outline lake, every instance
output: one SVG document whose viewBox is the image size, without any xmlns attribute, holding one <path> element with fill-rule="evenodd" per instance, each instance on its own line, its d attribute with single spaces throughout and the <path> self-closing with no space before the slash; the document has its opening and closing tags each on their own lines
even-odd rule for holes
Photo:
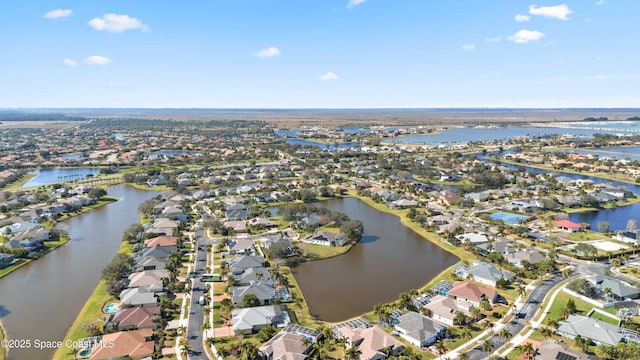
<svg viewBox="0 0 640 360">
<path fill-rule="evenodd" d="M 361 144 L 356 142 L 348 143 L 330 144 L 326 144 L 309 140 L 303 139 L 286 139 L 285 142 L 291 145 L 312 146 L 331 151 L 334 151 L 340 149 L 345 149 L 353 147 L 358 147 L 362 146 Z"/>
<path fill-rule="evenodd" d="M 398 217 L 377 210 L 355 198 L 339 198 L 321 202 L 317 205 L 348 214 L 351 218 L 363 221 L 365 233 L 361 242 L 357 244 L 346 254 L 327 259 L 302 263 L 293 269 L 293 273 L 303 293 L 313 315 L 324 321 L 333 322 L 345 320 L 372 310 L 375 304 L 389 302 L 398 298 L 400 293 L 412 289 L 420 288 L 448 267 L 458 262 L 459 258 L 420 236 L 402 224 Z"/>
<path fill-rule="evenodd" d="M 118 201 L 59 223 L 59 227 L 70 232 L 71 240 L 63 246 L 0 279 L 0 318 L 10 339 L 23 339 L 61 341 L 74 320 L 98 283 L 101 271 L 111 260 L 118 251 L 124 231 L 131 224 L 139 221 L 137 210 L 139 204 L 155 196 L 158 192 L 139 190 L 127 185 L 118 185 L 109 187 L 108 195 L 121 199 Z M 11 351 L 9 359 L 14 360 L 46 359 L 51 357 L 55 349 L 44 350 L 24 349 Z"/>
<path fill-rule="evenodd" d="M 22 187 L 34 187 L 74 180 L 85 179 L 89 174 L 94 175 L 100 173 L 100 169 L 96 168 L 55 168 L 53 169 L 46 169 L 31 171 L 37 175 L 24 184 Z"/>
<path fill-rule="evenodd" d="M 412 135 L 383 139 L 384 142 L 388 142 L 402 144 L 426 144 L 463 143 L 493 140 L 503 140 L 526 136 L 549 135 L 558 135 L 569 134 L 581 137 L 591 137 L 595 133 L 607 133 L 614 134 L 621 131 L 600 131 L 588 129 L 568 128 L 550 128 L 502 127 L 491 128 L 487 127 L 472 128 L 467 127 L 463 128 L 456 128 L 444 130 L 440 130 L 438 134 L 424 135 Z"/>
</svg>

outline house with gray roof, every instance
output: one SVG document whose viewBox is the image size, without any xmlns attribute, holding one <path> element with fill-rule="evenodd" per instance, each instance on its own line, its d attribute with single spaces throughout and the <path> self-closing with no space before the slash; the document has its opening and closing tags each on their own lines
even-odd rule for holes
<svg viewBox="0 0 640 360">
<path fill-rule="evenodd" d="M 4 268 L 13 264 L 15 257 L 15 255 L 11 254 L 4 253 L 0 253 L 0 269 Z"/>
<path fill-rule="evenodd" d="M 398 323 L 393 326 L 398 335 L 418 347 L 423 347 L 428 346 L 436 342 L 437 339 L 441 337 L 446 327 L 416 312 L 409 312 L 397 318 Z"/>
<path fill-rule="evenodd" d="M 574 339 L 578 336 L 586 339 L 590 339 L 598 345 L 603 344 L 613 346 L 623 341 L 624 335 L 620 327 L 596 319 L 580 315 L 576 315 L 572 314 L 564 321 L 559 322 L 557 331 L 559 335 L 572 339 Z"/>
<path fill-rule="evenodd" d="M 495 265 L 484 262 L 479 261 L 475 261 L 473 265 L 467 269 L 463 277 L 471 277 L 475 281 L 483 284 L 488 285 L 495 287 L 499 279 L 503 279 L 508 281 L 515 277 L 510 273 L 496 269 Z"/>
<path fill-rule="evenodd" d="M 505 257 L 507 261 L 515 265 L 515 266 L 522 267 L 522 262 L 525 261 L 531 264 L 537 264 L 543 261 L 547 260 L 547 257 L 542 254 L 538 251 L 534 250 L 521 250 L 513 253 L 510 253 Z"/>
<path fill-rule="evenodd" d="M 147 289 L 143 287 L 137 287 L 135 288 L 129 288 L 125 289 L 121 292 L 119 296 L 121 304 L 136 307 L 156 306 L 157 302 L 157 291 Z"/>
<path fill-rule="evenodd" d="M 232 311 L 232 327 L 235 334 L 250 334 L 258 332 L 262 328 L 269 326 L 285 326 L 285 319 L 279 305 L 271 305 L 269 306 L 264 306 L 248 308 L 238 309 Z"/>
<path fill-rule="evenodd" d="M 272 285 L 266 282 L 256 281 L 247 286 L 230 287 L 230 289 L 232 302 L 234 307 L 243 307 L 243 300 L 246 295 L 251 294 L 256 295 L 261 305 L 268 305 L 273 304 L 276 298 L 276 291 Z"/>
<path fill-rule="evenodd" d="M 266 263 L 265 258 L 261 256 L 242 256 L 223 260 L 229 264 L 229 270 L 232 275 L 238 275 L 243 273 L 246 269 L 258 267 L 263 267 Z"/>
<path fill-rule="evenodd" d="M 262 281 L 272 285 L 273 281 L 271 275 L 267 269 L 262 267 L 247 268 L 243 273 L 237 275 L 229 274 L 234 277 L 235 282 L 240 286 L 247 286 L 254 282 L 258 281 Z"/>
<path fill-rule="evenodd" d="M 629 299 L 636 299 L 640 297 L 640 292 L 638 289 L 626 285 L 620 281 L 614 278 L 600 274 L 598 275 L 589 276 L 586 278 L 593 288 L 597 289 L 602 294 L 606 289 L 610 290 L 608 296 L 618 301 Z"/>
</svg>

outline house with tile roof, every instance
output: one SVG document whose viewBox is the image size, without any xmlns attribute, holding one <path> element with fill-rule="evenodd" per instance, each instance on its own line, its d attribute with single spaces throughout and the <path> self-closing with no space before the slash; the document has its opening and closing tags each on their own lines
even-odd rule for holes
<svg viewBox="0 0 640 360">
<path fill-rule="evenodd" d="M 397 356 L 404 348 L 404 344 L 393 337 L 381 329 L 375 326 L 367 328 L 352 328 L 344 326 L 339 329 L 340 332 L 346 339 L 348 347 L 356 347 L 361 351 L 360 360 L 385 360 L 389 356 L 384 352 L 387 348 L 392 356 Z"/>
<path fill-rule="evenodd" d="M 454 320 L 456 313 L 461 312 L 468 315 L 471 309 L 475 305 L 470 302 L 463 299 L 457 299 L 447 296 L 438 295 L 433 297 L 428 304 L 423 307 L 431 310 L 431 318 L 439 322 L 452 326 L 454 325 Z"/>
<path fill-rule="evenodd" d="M 105 325 L 105 329 L 113 331 L 122 331 L 136 329 L 151 329 L 155 330 L 158 326 L 158 324 L 152 321 L 153 317 L 160 315 L 160 307 L 156 306 L 152 306 L 148 307 L 136 307 L 121 309 L 117 311 L 114 315 L 112 315 Z"/>
<path fill-rule="evenodd" d="M 127 357 L 134 360 L 141 359 L 152 356 L 154 351 L 154 342 L 152 339 L 153 331 L 150 329 L 141 329 L 143 330 L 126 331 L 103 335 L 101 342 L 96 343 L 92 349 L 89 359 L 94 360 L 107 360 Z"/>
<path fill-rule="evenodd" d="M 284 331 L 281 331 L 259 348 L 259 352 L 263 359 L 270 360 L 303 360 L 307 359 L 307 354 L 312 345 L 305 346 L 303 342 L 304 336 L 299 334 L 295 334 Z"/>
<path fill-rule="evenodd" d="M 447 295 L 460 302 L 467 302 L 478 307 L 483 300 L 487 300 L 492 303 L 496 302 L 498 298 L 498 294 L 496 290 L 478 285 L 470 282 L 457 281 L 449 291 Z"/>
</svg>

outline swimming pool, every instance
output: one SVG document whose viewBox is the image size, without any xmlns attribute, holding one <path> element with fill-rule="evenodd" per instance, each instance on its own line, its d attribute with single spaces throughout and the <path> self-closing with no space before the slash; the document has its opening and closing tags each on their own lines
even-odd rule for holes
<svg viewBox="0 0 640 360">
<path fill-rule="evenodd" d="M 115 303 L 111 303 L 106 305 L 103 311 L 108 314 L 112 314 L 116 312 L 118 309 L 117 305 Z"/>
<path fill-rule="evenodd" d="M 520 221 L 526 221 L 527 217 L 522 215 L 514 214 L 503 212 L 497 212 L 490 215 L 491 219 L 506 222 L 504 223 L 516 224 Z"/>
</svg>

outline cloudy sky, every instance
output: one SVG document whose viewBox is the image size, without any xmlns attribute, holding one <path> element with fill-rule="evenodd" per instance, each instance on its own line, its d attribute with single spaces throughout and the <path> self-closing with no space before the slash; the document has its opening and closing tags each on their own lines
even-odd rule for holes
<svg viewBox="0 0 640 360">
<path fill-rule="evenodd" d="M 633 0 L 587 0 L 560 2 L 533 2 L 517 0 L 469 0 L 447 1 L 406 0 L 227 0 L 181 2 L 149 0 L 72 1 L 4 0 L 0 17 L 0 107 L 165 107 L 255 108 L 506 107 L 636 107 L 640 105 L 639 31 L 637 24 L 640 2 Z"/>
</svg>

